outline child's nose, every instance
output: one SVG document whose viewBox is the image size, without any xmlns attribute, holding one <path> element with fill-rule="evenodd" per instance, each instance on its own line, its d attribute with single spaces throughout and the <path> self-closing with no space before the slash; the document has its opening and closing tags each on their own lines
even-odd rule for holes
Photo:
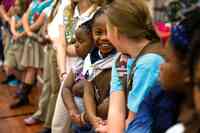
<svg viewBox="0 0 200 133">
<path fill-rule="evenodd" d="M 101 36 L 101 40 L 108 40 L 107 35 L 105 34 Z"/>
<path fill-rule="evenodd" d="M 79 44 L 77 43 L 75 43 L 75 48 L 79 48 Z"/>
</svg>

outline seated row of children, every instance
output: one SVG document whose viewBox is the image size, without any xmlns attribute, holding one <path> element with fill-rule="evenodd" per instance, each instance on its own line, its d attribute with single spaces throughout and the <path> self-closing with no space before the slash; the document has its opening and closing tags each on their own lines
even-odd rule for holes
<svg viewBox="0 0 200 133">
<path fill-rule="evenodd" d="M 121 0 L 105 1 L 85 0 L 81 1 L 77 0 L 68 1 L 69 3 L 57 0 L 33 1 L 25 13 L 18 8 L 20 4 L 21 0 L 15 0 L 15 6 L 16 16 L 10 21 L 10 28 L 12 33 L 11 46 L 5 57 L 5 69 L 7 76 L 6 84 L 12 80 L 16 74 L 13 69 L 23 70 L 22 82 L 16 95 L 18 99 L 11 104 L 11 108 L 15 108 L 20 107 L 29 103 L 28 96 L 34 84 L 36 75 L 43 71 L 44 81 L 41 95 L 39 100 L 38 109 L 33 115 L 24 120 L 27 125 L 44 122 L 44 127 L 41 133 L 48 133 L 53 132 L 57 133 L 66 132 L 88 133 L 97 132 L 104 133 L 108 132 L 115 133 L 147 133 L 154 132 L 158 133 L 171 132 L 182 132 L 195 133 L 199 132 L 199 111 L 200 106 L 198 102 L 199 98 L 199 63 L 198 59 L 199 55 L 198 37 L 199 33 L 199 10 L 198 5 L 184 13 L 184 19 L 172 26 L 171 34 L 169 40 L 163 45 L 153 26 L 152 18 L 146 3 L 142 0 L 131 0 L 127 1 Z M 176 125 L 179 121 L 181 124 Z"/>
</svg>

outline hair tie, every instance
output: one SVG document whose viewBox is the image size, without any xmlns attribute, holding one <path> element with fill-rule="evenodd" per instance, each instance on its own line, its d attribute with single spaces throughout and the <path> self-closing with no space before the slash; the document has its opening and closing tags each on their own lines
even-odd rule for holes
<svg viewBox="0 0 200 133">
<path fill-rule="evenodd" d="M 174 45 L 178 45 L 184 47 L 188 47 L 190 40 L 186 32 L 186 30 L 184 26 L 180 24 L 178 24 L 172 27 L 171 36 L 171 40 Z"/>
<path fill-rule="evenodd" d="M 164 22 L 160 21 L 156 21 L 154 24 L 154 27 L 157 34 L 161 40 L 163 45 L 165 46 L 165 45 L 169 39 L 171 32 L 171 25 L 168 24 Z"/>
</svg>

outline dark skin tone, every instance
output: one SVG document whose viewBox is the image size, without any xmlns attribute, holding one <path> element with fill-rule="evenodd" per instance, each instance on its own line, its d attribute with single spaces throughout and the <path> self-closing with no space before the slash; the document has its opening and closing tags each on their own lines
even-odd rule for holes
<svg viewBox="0 0 200 133">
<path fill-rule="evenodd" d="M 193 81 L 194 81 L 193 89 L 188 89 L 188 92 L 186 94 L 187 97 L 184 100 L 181 108 L 180 117 L 179 115 L 180 120 L 184 125 L 186 129 L 185 132 L 186 133 L 195 133 L 200 132 L 200 125 L 199 127 L 200 119 L 200 106 L 199 102 L 200 98 L 200 85 L 199 87 L 200 81 L 200 63 L 199 59 L 196 60 L 198 60 L 194 67 L 193 73 L 194 73 Z"/>
<path fill-rule="evenodd" d="M 175 91 L 179 93 L 182 97 L 180 109 L 180 113 L 178 119 L 185 125 L 186 129 L 185 133 L 194 133 L 198 132 L 199 122 L 200 121 L 197 114 L 199 113 L 200 106 L 199 102 L 200 96 L 199 85 L 200 77 L 200 73 L 197 72 L 200 71 L 200 63 L 199 63 L 195 66 L 194 81 L 194 89 L 192 89 L 192 86 L 190 77 L 188 69 L 185 64 L 184 61 L 184 57 L 182 57 L 176 53 L 175 55 L 174 52 L 171 48 L 171 50 L 168 54 L 168 58 L 165 63 L 161 65 L 160 72 L 160 77 L 161 83 L 167 91 Z M 196 106 L 196 111 L 195 109 Z"/>
<path fill-rule="evenodd" d="M 107 37 L 106 22 L 106 16 L 102 14 L 102 15 L 99 16 L 95 18 L 94 22 L 92 26 L 92 34 L 95 44 L 99 49 L 101 53 L 104 57 L 114 49 L 112 45 L 108 39 Z"/>
<path fill-rule="evenodd" d="M 191 89 L 189 93 L 187 94 L 191 96 L 190 98 L 191 102 L 189 102 L 194 104 L 190 104 L 192 105 L 188 107 L 183 111 L 190 109 L 189 111 L 191 112 L 184 112 L 186 113 L 181 116 L 190 114 L 190 117 L 188 117 L 187 121 L 183 121 L 184 125 L 185 125 L 186 129 L 185 133 L 195 133 L 200 132 L 200 125 L 199 127 L 200 119 L 200 106 L 199 102 L 200 98 L 200 60 L 198 59 L 196 60 L 198 60 L 194 66 L 193 76 L 194 76 L 193 78 L 194 82 L 193 89 Z"/>
<path fill-rule="evenodd" d="M 84 80 L 81 80 L 77 82 L 75 82 L 75 74 L 71 71 L 68 75 L 64 82 L 64 84 L 62 94 L 63 99 L 66 107 L 68 111 L 72 121 L 80 126 L 83 126 L 83 124 L 81 121 L 80 116 L 81 118 L 80 113 L 76 104 L 73 97 L 76 96 L 83 96 L 83 88 Z M 76 50 L 79 56 L 83 58 L 87 55 L 92 46 L 92 41 L 91 34 L 85 31 L 83 27 L 83 29 L 79 28 L 76 32 L 76 36 L 77 40 L 75 46 L 76 44 Z"/>
<path fill-rule="evenodd" d="M 107 115 L 108 109 L 107 111 L 106 105 L 108 105 L 108 98 L 106 99 L 107 98 L 103 99 L 106 101 L 102 101 L 102 104 L 97 105 L 95 98 L 96 100 L 95 93 L 95 88 L 93 83 L 89 81 L 86 81 L 84 85 L 84 100 L 85 108 L 88 118 L 89 122 L 93 125 L 94 128 L 98 128 L 101 125 L 105 125 L 106 123 L 106 121 L 102 120 L 105 118 L 101 117 L 101 114 L 104 113 Z M 113 50 L 113 46 L 112 45 L 109 41 L 107 37 L 106 22 L 106 17 L 103 13 L 102 15 L 96 17 L 93 24 L 92 28 L 92 32 L 93 38 L 95 42 L 96 47 L 98 47 L 103 57 L 105 57 Z M 107 89 L 102 87 L 101 89 Z M 98 111 L 99 110 L 100 110 L 102 111 Z M 98 112 L 102 112 L 100 113 Z"/>
<path fill-rule="evenodd" d="M 91 37 L 92 39 L 91 33 L 89 31 L 85 31 L 88 30 L 84 28 L 80 29 L 82 28 L 78 28 L 76 32 L 76 40 L 77 40 L 75 45 L 76 51 L 78 55 L 78 56 L 83 58 L 86 57 L 87 53 L 88 54 L 91 47 L 92 42 L 93 44 Z"/>
<path fill-rule="evenodd" d="M 109 97 L 102 93 L 99 92 L 109 93 L 109 91 L 103 91 L 109 87 L 111 76 L 110 78 L 111 73 L 111 69 L 109 73 L 108 70 L 106 75 L 106 72 L 102 72 L 101 74 L 97 76 L 97 78 L 92 81 L 94 82 L 85 81 L 84 88 L 84 100 L 85 108 L 88 118 L 89 123 L 91 123 L 92 124 L 94 128 L 98 128 L 101 125 L 105 125 L 106 123 L 108 109 L 109 101 Z M 95 94 L 96 89 L 97 89 L 100 95 L 101 99 L 97 102 L 97 98 Z"/>
<path fill-rule="evenodd" d="M 194 101 L 196 109 L 199 115 L 200 113 L 200 102 L 199 104 L 200 96 L 200 60 L 199 60 L 196 65 L 195 68 L 195 69 L 194 73 L 195 71 L 194 76 L 194 95 L 193 93 L 194 97 Z"/>
<path fill-rule="evenodd" d="M 63 100 L 65 104 L 65 106 L 67 109 L 69 113 L 70 117 L 72 121 L 80 126 L 82 126 L 82 124 L 80 118 L 80 113 L 75 103 L 73 96 L 74 96 L 71 89 L 74 88 L 72 87 L 78 84 L 80 88 L 78 89 L 83 89 L 82 83 L 80 82 L 79 82 L 75 84 L 75 76 L 73 72 L 71 71 L 68 75 L 64 82 L 64 88 L 61 90 L 63 90 L 62 93 Z"/>
<path fill-rule="evenodd" d="M 189 73 L 188 69 L 185 64 L 184 57 L 180 57 L 179 55 L 175 54 L 177 52 L 173 50 L 172 47 L 168 46 L 166 49 L 167 54 L 166 61 L 165 63 L 161 64 L 160 69 L 160 81 L 164 89 L 165 89 L 168 91 L 173 91 L 182 92 L 186 91 L 188 87 L 192 87 L 189 85 L 191 85 Z"/>
</svg>

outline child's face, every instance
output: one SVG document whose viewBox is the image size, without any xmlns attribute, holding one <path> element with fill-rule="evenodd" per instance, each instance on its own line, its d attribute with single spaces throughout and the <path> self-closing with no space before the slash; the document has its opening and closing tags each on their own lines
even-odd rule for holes
<svg viewBox="0 0 200 133">
<path fill-rule="evenodd" d="M 92 46 L 92 38 L 90 33 L 88 33 L 82 29 L 81 28 L 81 27 L 77 29 L 76 34 L 76 43 L 75 45 L 76 51 L 78 55 L 78 56 L 83 57 L 85 57 L 88 53 Z"/>
<path fill-rule="evenodd" d="M 122 34 L 119 34 L 117 27 L 111 24 L 108 18 L 107 19 L 107 23 L 106 28 L 107 26 L 107 32 L 108 32 L 107 34 L 108 38 L 112 43 L 114 47 L 115 47 L 117 51 L 124 53 L 126 53 L 126 48 L 125 50 L 124 45 L 122 45 L 124 41 L 125 38 L 126 40 L 126 37 L 121 35 Z"/>
<path fill-rule="evenodd" d="M 101 54 L 105 55 L 112 51 L 113 49 L 113 47 L 111 43 L 108 39 L 107 37 L 106 22 L 106 17 L 103 13 L 102 15 L 96 17 L 93 24 L 92 29 L 92 33 L 95 44 L 99 49 L 101 53 Z"/>
<path fill-rule="evenodd" d="M 160 69 L 160 79 L 161 85 L 165 88 L 163 89 L 170 90 L 183 91 L 188 88 L 191 87 L 190 84 L 189 72 L 187 68 L 183 65 L 181 60 L 179 59 L 174 55 L 168 58 L 165 63 L 161 64 Z"/>
</svg>

